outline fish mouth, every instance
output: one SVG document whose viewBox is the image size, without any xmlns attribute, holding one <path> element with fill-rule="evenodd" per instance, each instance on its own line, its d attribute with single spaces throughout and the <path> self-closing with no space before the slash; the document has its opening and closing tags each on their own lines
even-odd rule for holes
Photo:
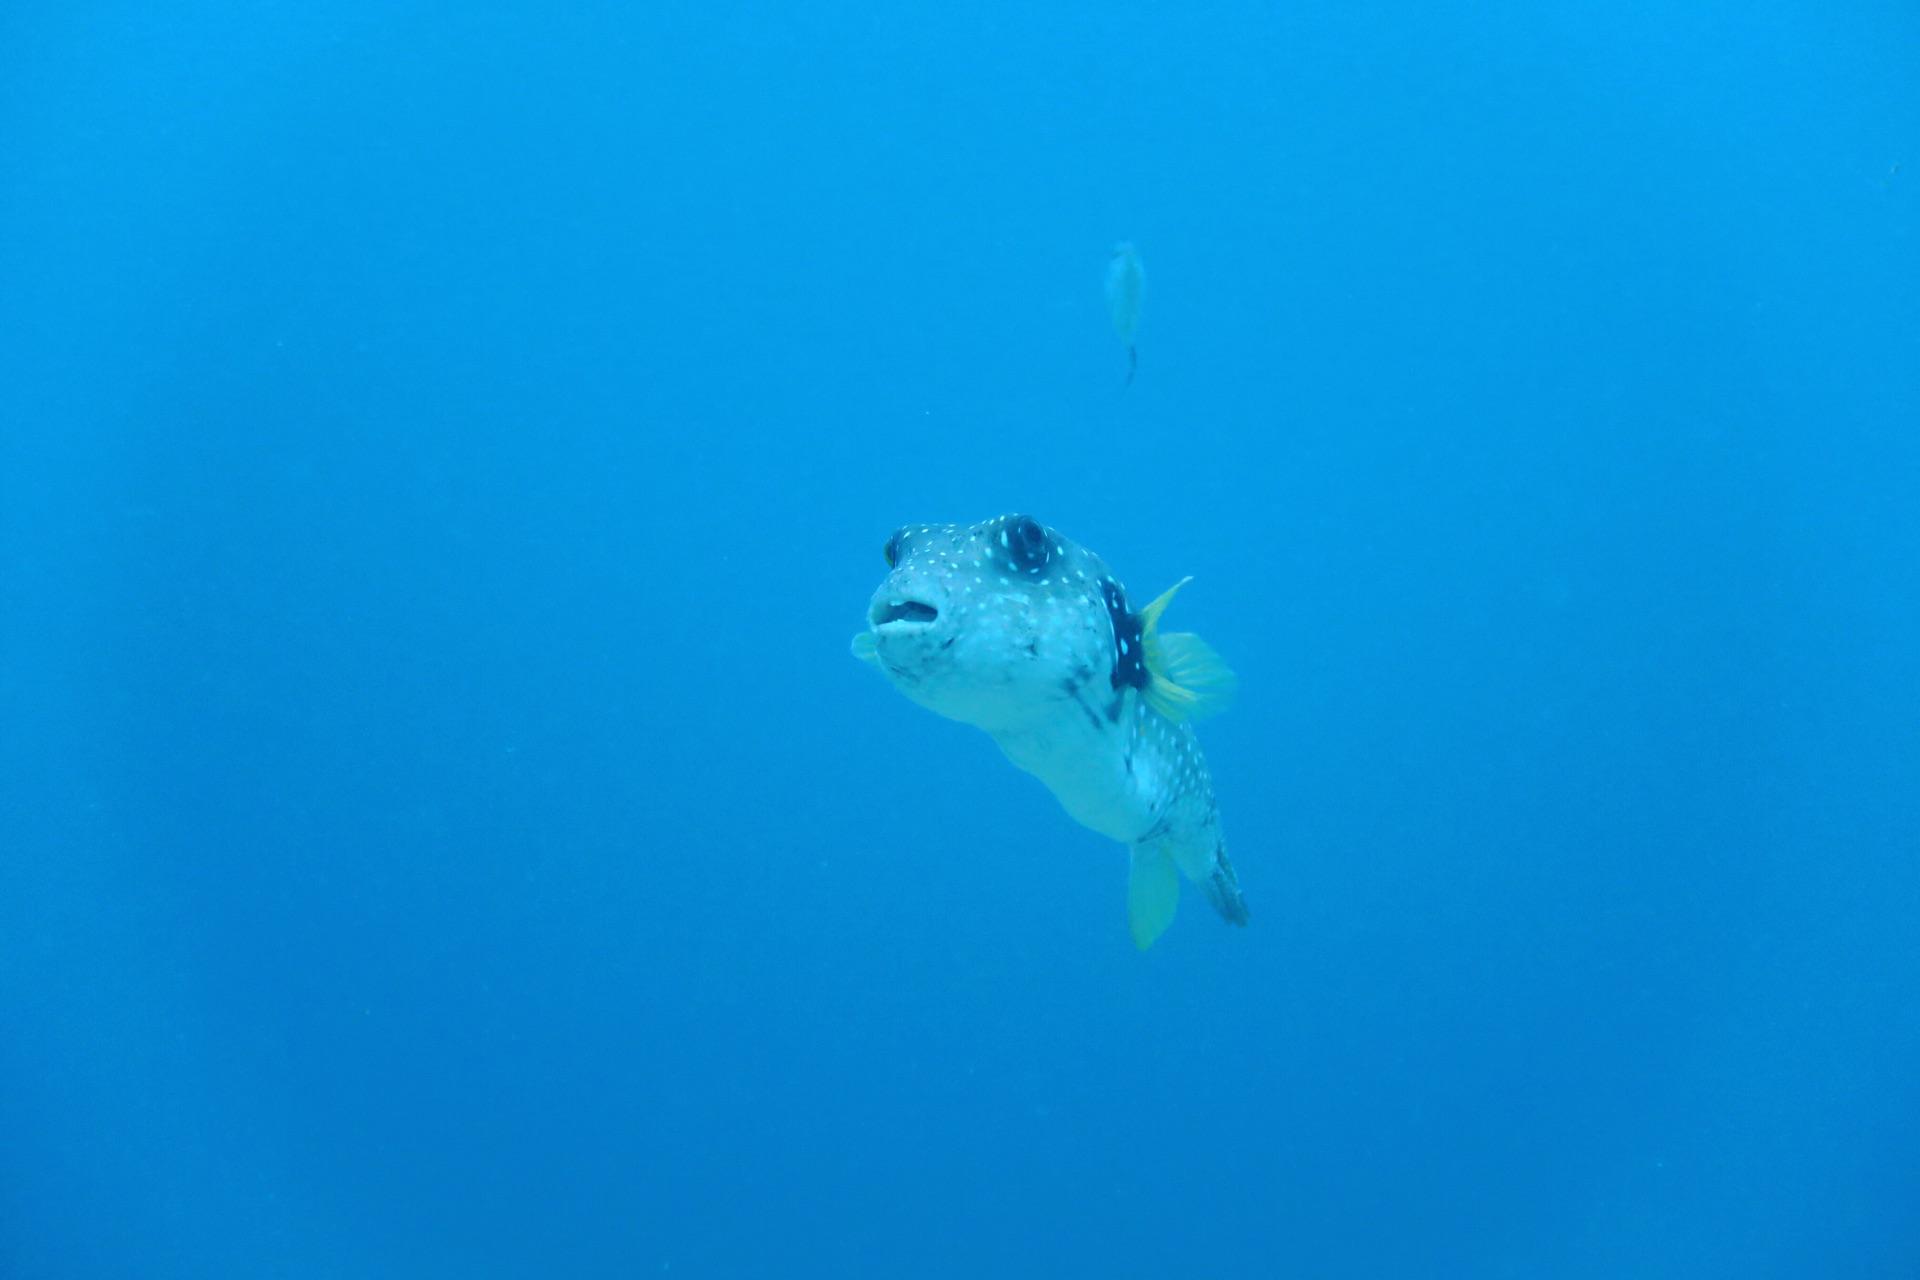
<svg viewBox="0 0 1920 1280">
<path fill-rule="evenodd" d="M 921 601 L 908 599 L 883 602 L 876 601 L 870 612 L 870 623 L 875 632 L 891 627 L 895 632 L 922 629 L 930 626 L 938 618 L 938 609 Z"/>
</svg>

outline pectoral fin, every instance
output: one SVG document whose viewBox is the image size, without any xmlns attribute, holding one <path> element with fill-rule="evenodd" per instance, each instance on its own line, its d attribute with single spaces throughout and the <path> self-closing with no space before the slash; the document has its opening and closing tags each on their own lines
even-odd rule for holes
<svg viewBox="0 0 1920 1280">
<path fill-rule="evenodd" d="M 1143 695 L 1152 707 L 1168 719 L 1178 721 L 1196 720 L 1220 711 L 1231 702 L 1236 686 L 1236 677 L 1214 650 L 1193 633 L 1164 633 L 1159 630 L 1160 618 L 1188 577 L 1181 580 L 1141 610 L 1143 658 L 1150 678 Z"/>
<path fill-rule="evenodd" d="M 1179 894 L 1179 877 L 1173 861 L 1156 845 L 1134 845 L 1131 850 L 1128 896 L 1129 925 L 1136 947 L 1144 951 L 1168 928 L 1175 916 Z"/>
</svg>

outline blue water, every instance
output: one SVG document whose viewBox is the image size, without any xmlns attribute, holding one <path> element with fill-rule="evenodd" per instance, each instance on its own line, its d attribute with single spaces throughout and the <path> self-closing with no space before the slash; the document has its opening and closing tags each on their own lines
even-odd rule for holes
<svg viewBox="0 0 1920 1280">
<path fill-rule="evenodd" d="M 902 5 L 29 4 L 0 13 L 0 1277 L 78 1277 L 1915 1277 L 1920 1267 L 1920 16 L 1910 0 L 1524 4 Z M 1127 940 L 1123 851 L 1073 823 L 979 733 L 916 709 L 848 653 L 894 526 L 1019 510 L 1102 554 L 1140 601 L 1192 573 L 1175 612 L 1239 670 L 1239 703 L 1202 730 L 1253 923 L 1231 930 L 1189 891 L 1173 929 L 1145 955 Z M 1132 387 L 1101 289 L 1117 241 L 1137 244 L 1150 281 Z"/>
</svg>

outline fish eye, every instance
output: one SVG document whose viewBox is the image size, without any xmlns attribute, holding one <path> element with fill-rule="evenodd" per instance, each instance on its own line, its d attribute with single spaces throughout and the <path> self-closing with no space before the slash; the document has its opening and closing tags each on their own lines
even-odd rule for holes
<svg viewBox="0 0 1920 1280">
<path fill-rule="evenodd" d="M 1019 516 L 1010 521 L 1004 535 L 1009 556 L 1016 568 L 1030 572 L 1037 571 L 1047 563 L 1050 557 L 1050 547 L 1044 529 L 1030 517 Z"/>
<path fill-rule="evenodd" d="M 887 566 L 891 569 L 897 567 L 901 538 L 897 531 L 889 539 L 883 548 L 883 557 Z"/>
</svg>

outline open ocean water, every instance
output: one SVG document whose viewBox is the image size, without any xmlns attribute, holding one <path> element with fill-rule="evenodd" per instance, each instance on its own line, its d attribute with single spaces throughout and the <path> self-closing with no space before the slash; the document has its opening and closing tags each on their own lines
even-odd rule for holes
<svg viewBox="0 0 1920 1280">
<path fill-rule="evenodd" d="M 622 1277 L 1872 1278 L 1920 1277 L 1920 11 L 1911 0 L 1119 4 L 47 3 L 0 6 L 0 1276 L 3 1280 Z M 916 708 L 850 654 L 894 527 L 1028 512 L 1107 559 L 1139 602 L 1191 573 L 1174 614 L 1237 668 L 1238 703 L 1200 728 L 1252 923 L 1230 929 L 1192 892 L 1151 951 L 1128 940 L 1125 851 L 1073 822 L 979 732 Z M 1102 283 L 1117 242 L 1135 244 L 1148 280 L 1132 384 Z"/>
</svg>

